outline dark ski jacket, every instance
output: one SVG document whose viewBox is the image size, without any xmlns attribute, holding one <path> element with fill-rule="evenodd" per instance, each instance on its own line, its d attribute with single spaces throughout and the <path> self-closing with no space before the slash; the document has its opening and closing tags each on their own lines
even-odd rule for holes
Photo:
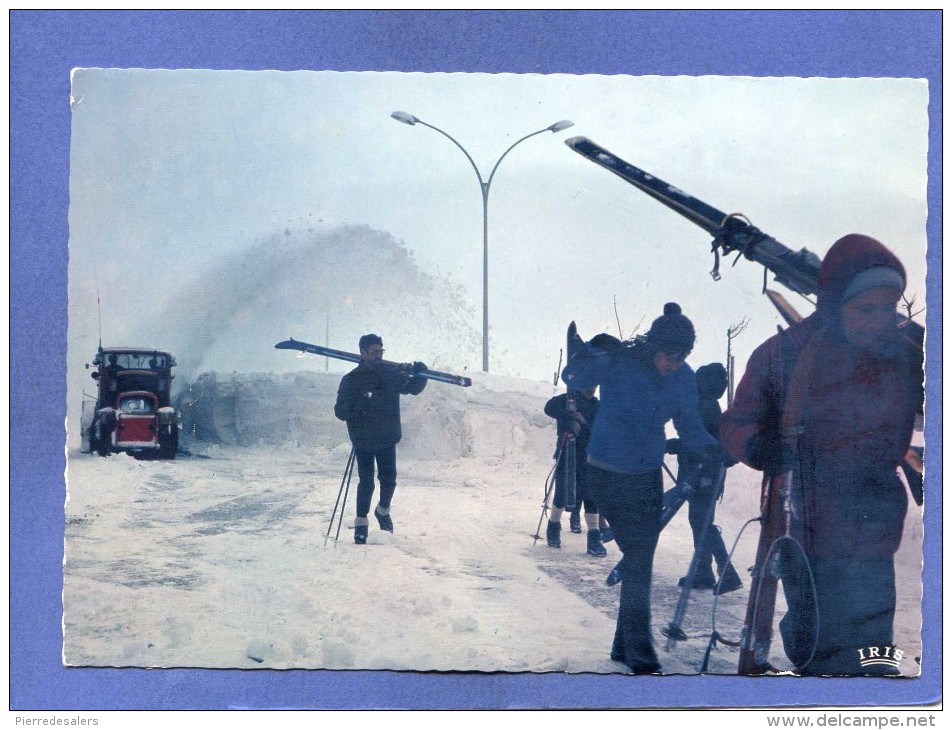
<svg viewBox="0 0 952 730">
<path fill-rule="evenodd" d="M 402 437 L 399 395 L 404 394 L 417 395 L 425 389 L 427 380 L 390 367 L 361 362 L 355 369 L 345 375 L 340 382 L 334 411 L 337 418 L 346 422 L 349 436 L 355 450 L 374 451 L 398 444 Z"/>
<path fill-rule="evenodd" d="M 698 392 L 698 403 L 699 413 L 705 427 L 712 436 L 718 439 L 720 418 L 722 414 L 719 401 L 726 391 L 727 385 L 727 373 L 723 365 L 719 363 L 712 363 L 699 367 L 695 373 Z"/>
<path fill-rule="evenodd" d="M 727 387 L 727 371 L 721 363 L 711 363 L 700 367 L 695 372 L 698 394 L 698 411 L 705 429 L 716 439 L 720 439 L 719 428 L 722 411 L 718 400 L 724 395 Z M 679 473 L 697 464 L 700 456 L 693 454 L 682 448 L 679 439 L 674 439 L 675 445 L 673 453 L 677 453 Z M 724 461 L 726 466 L 736 465 L 736 460 L 728 458 Z M 672 453 L 670 447 L 667 452 Z"/>
<path fill-rule="evenodd" d="M 595 396 L 590 397 L 580 392 L 575 392 L 575 404 L 576 410 L 585 420 L 586 424 L 582 425 L 580 430 L 576 437 L 576 445 L 577 453 L 583 455 L 587 453 L 592 427 L 596 419 L 600 400 Z M 563 435 L 568 431 L 571 424 L 574 420 L 568 408 L 568 393 L 563 393 L 553 397 L 544 405 L 544 413 L 557 421 L 558 435 L 557 447 L 561 444 Z"/>
<path fill-rule="evenodd" d="M 799 403 L 797 422 L 802 429 L 793 452 L 795 518 L 794 529 L 810 555 L 833 558 L 850 556 L 857 560 L 890 558 L 899 547 L 907 501 L 897 470 L 910 444 L 916 415 L 922 403 L 921 354 L 898 332 L 876 352 L 851 345 L 843 335 L 839 315 L 839 299 L 848 282 L 858 273 L 873 266 L 885 264 L 902 268 L 896 258 L 876 241 L 860 236 L 849 236 L 833 246 L 821 266 L 817 312 L 764 342 L 752 353 L 730 408 L 722 416 L 719 432 L 729 454 L 758 470 L 769 468 L 763 443 L 780 444 L 784 413 L 788 402 Z"/>
<path fill-rule="evenodd" d="M 664 457 L 666 440 L 665 425 L 671 419 L 685 447 L 700 454 L 717 443 L 704 427 L 698 411 L 698 394 L 693 370 L 686 363 L 670 375 L 662 376 L 654 367 L 650 353 L 643 342 L 614 352 L 603 351 L 589 344 L 571 358 L 562 373 L 562 379 L 571 388 L 581 390 L 598 386 L 601 397 L 598 417 L 594 424 L 588 448 L 589 462 L 611 471 L 632 474 L 661 469 Z"/>
</svg>

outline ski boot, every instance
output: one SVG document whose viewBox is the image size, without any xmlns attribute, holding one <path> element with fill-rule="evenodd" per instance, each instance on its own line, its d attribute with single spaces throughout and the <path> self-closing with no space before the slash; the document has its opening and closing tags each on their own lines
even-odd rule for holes
<svg viewBox="0 0 952 730">
<path fill-rule="evenodd" d="M 600 535 L 600 531 L 597 529 L 588 530 L 587 537 L 587 554 L 598 557 L 604 557 L 607 555 L 607 551 L 602 542 Z"/>
<path fill-rule="evenodd" d="M 572 533 L 579 534 L 582 532 L 581 525 L 580 515 L 578 511 L 574 511 L 570 513 L 570 528 Z"/>
<path fill-rule="evenodd" d="M 549 547 L 557 548 L 561 547 L 560 535 L 561 531 L 561 524 L 559 523 L 549 521 L 547 525 L 546 535 L 547 543 Z"/>
<path fill-rule="evenodd" d="M 697 566 L 695 573 L 692 588 L 703 590 L 713 589 L 717 582 L 710 564 L 706 566 Z M 678 580 L 678 587 L 683 588 L 689 576 L 685 576 Z"/>
<path fill-rule="evenodd" d="M 621 560 L 614 567 L 605 580 L 607 586 L 613 586 L 623 581 L 621 570 Z"/>
<path fill-rule="evenodd" d="M 739 576 L 733 566 L 729 563 L 724 571 L 721 573 L 720 580 L 713 590 L 716 595 L 722 595 L 742 588 L 743 584 Z"/>
<path fill-rule="evenodd" d="M 355 525 L 354 530 L 354 540 L 355 544 L 366 544 L 368 533 L 368 527 L 367 523 L 362 525 Z"/>
<path fill-rule="evenodd" d="M 389 514 L 381 514 L 375 507 L 374 514 L 382 531 L 394 532 L 393 522 Z"/>
</svg>

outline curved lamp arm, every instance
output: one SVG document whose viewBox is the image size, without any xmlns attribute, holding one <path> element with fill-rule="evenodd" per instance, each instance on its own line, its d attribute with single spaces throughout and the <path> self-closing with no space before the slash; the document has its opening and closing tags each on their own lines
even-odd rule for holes
<svg viewBox="0 0 952 730">
<path fill-rule="evenodd" d="M 456 145 L 463 153 L 475 171 L 480 184 L 484 191 L 488 190 L 495 173 L 503 159 L 519 144 L 529 138 L 547 131 L 555 133 L 575 125 L 571 120 L 562 120 L 547 127 L 524 136 L 512 144 L 498 159 L 492 169 L 488 179 L 484 181 L 476 163 L 466 149 L 453 137 L 443 130 L 422 120 L 407 112 L 401 111 L 395 111 L 390 116 L 395 119 L 410 126 L 421 124 L 443 135 Z"/>
<path fill-rule="evenodd" d="M 489 326 L 488 309 L 488 200 L 490 184 L 497 169 L 502 161 L 514 147 L 529 138 L 547 131 L 558 132 L 574 125 L 572 121 L 562 120 L 545 128 L 529 134 L 521 138 L 514 143 L 502 154 L 493 167 L 488 180 L 484 181 L 477 165 L 466 149 L 454 138 L 443 130 L 433 125 L 426 123 L 413 115 L 403 111 L 393 111 L 391 117 L 402 123 L 412 126 L 418 124 L 428 127 L 444 136 L 456 145 L 463 153 L 475 171 L 481 188 L 483 207 L 483 372 L 489 372 L 489 358 L 488 335 Z"/>
<path fill-rule="evenodd" d="M 547 131 L 558 132 L 575 125 L 569 120 L 562 120 L 545 128 L 526 135 L 515 142 L 502 154 L 493 167 L 486 184 L 487 188 L 490 185 L 495 173 L 503 159 L 507 156 L 509 152 L 522 142 L 532 137 Z"/>
<path fill-rule="evenodd" d="M 405 124 L 412 126 L 416 124 L 420 124 L 432 129 L 446 137 L 458 147 L 463 153 L 472 166 L 477 176 L 481 186 L 485 185 L 481 174 L 474 160 L 465 148 L 452 136 L 443 130 L 435 126 L 425 122 L 406 112 L 396 111 L 391 114 L 391 117 Z"/>
</svg>

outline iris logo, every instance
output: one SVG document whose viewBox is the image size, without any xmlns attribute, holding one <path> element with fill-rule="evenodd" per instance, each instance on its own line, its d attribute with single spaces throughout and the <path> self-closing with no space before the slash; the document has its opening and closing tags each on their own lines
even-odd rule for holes
<svg viewBox="0 0 952 730">
<path fill-rule="evenodd" d="M 890 667 L 898 669 L 904 653 L 901 649 L 891 646 L 872 646 L 857 650 L 860 665 L 864 667 L 879 666 Z"/>
</svg>

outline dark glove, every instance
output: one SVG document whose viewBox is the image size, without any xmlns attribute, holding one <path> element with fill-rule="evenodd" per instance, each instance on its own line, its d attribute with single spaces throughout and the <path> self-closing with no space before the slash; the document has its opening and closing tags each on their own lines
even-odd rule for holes
<svg viewBox="0 0 952 730">
<path fill-rule="evenodd" d="M 359 399 L 354 406 L 355 415 L 358 417 L 366 416 L 370 411 L 371 403 L 374 398 L 374 391 L 370 390 L 361 392 Z"/>
<path fill-rule="evenodd" d="M 679 438 L 671 438 L 666 440 L 665 447 L 665 453 L 667 454 L 676 455 L 681 453 L 681 442 Z"/>
<path fill-rule="evenodd" d="M 590 344 L 594 349 L 610 353 L 620 351 L 623 347 L 623 343 L 615 337 L 607 333 L 603 333 L 597 335 L 591 339 Z"/>
<path fill-rule="evenodd" d="M 425 363 L 419 361 L 415 361 L 412 366 L 412 370 L 413 374 L 418 374 L 424 372 L 428 370 L 428 368 Z"/>
<path fill-rule="evenodd" d="M 796 460 L 796 453 L 790 444 L 777 434 L 770 434 L 761 432 L 755 434 L 748 439 L 745 445 L 745 460 L 754 468 L 771 475 L 779 475 L 785 473 L 794 467 Z"/>
<path fill-rule="evenodd" d="M 374 395 L 373 390 L 359 389 L 355 388 L 352 392 L 352 399 L 349 406 L 349 414 L 346 420 L 359 419 L 364 417 L 370 412 L 370 408 Z"/>
<path fill-rule="evenodd" d="M 723 447 L 719 444 L 713 444 L 704 448 L 700 455 L 701 466 L 700 470 L 703 477 L 713 482 L 718 478 L 720 470 L 724 462 L 725 454 Z"/>
</svg>

